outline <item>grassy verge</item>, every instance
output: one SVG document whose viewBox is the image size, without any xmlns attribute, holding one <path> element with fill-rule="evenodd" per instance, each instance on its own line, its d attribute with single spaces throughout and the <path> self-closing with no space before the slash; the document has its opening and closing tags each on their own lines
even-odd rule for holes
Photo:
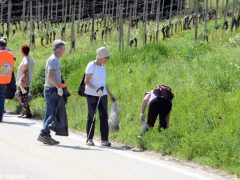
<svg viewBox="0 0 240 180">
<path fill-rule="evenodd" d="M 72 93 L 67 106 L 70 127 L 77 130 L 85 132 L 86 121 L 87 117 L 87 108 L 85 98 L 77 96 L 77 89 L 82 78 L 87 63 L 95 58 L 95 51 L 98 46 L 102 45 L 106 45 L 112 50 L 112 57 L 107 66 L 108 78 L 108 83 L 110 88 L 116 96 L 120 105 L 120 110 L 121 130 L 117 133 L 111 133 L 110 138 L 125 144 L 136 146 L 140 145 L 163 154 L 176 156 L 185 159 L 208 165 L 234 173 L 240 176 L 240 129 L 239 116 L 240 112 L 239 108 L 240 86 L 239 78 L 240 74 L 240 68 L 239 47 L 234 48 L 229 45 L 225 45 L 226 40 L 234 34 L 225 33 L 225 38 L 219 42 L 213 39 L 220 39 L 222 33 L 216 33 L 210 39 L 210 43 L 200 42 L 194 45 L 194 35 L 192 31 L 181 33 L 176 35 L 170 39 L 136 49 L 132 48 L 128 48 L 122 52 L 117 52 L 117 42 L 112 40 L 117 37 L 116 33 L 105 42 L 99 42 L 89 47 L 88 36 L 79 37 L 79 41 L 77 41 L 77 51 L 70 55 L 66 55 L 62 61 L 62 66 L 65 78 Z M 145 135 L 142 142 L 136 141 L 136 136 L 141 128 L 139 120 L 140 106 L 144 93 L 158 84 L 167 84 L 171 86 L 175 95 L 171 117 L 170 128 L 159 133 L 156 127 Z M 41 92 L 45 60 L 51 53 L 51 48 L 46 48 L 38 47 L 32 54 L 36 62 L 32 94 L 39 95 L 31 103 L 31 108 L 35 114 L 44 115 L 44 101 L 41 96 Z M 10 40 L 9 46 L 16 52 L 21 43 L 27 43 L 23 40 L 13 44 Z M 7 106 L 14 109 L 16 103 L 9 101 Z M 99 128 L 96 129 L 96 134 L 99 134 Z M 20 37 L 18 33 L 15 38 Z M 18 52 L 17 59 L 20 59 Z M 97 118 L 97 127 L 99 126 Z"/>
</svg>

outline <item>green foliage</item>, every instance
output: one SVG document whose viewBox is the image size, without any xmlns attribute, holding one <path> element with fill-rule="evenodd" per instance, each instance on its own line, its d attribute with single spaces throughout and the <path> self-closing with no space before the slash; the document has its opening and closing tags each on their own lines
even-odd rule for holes
<svg viewBox="0 0 240 180">
<path fill-rule="evenodd" d="M 225 46 L 226 41 L 233 35 L 226 32 L 226 38 L 219 42 L 212 41 L 208 44 L 204 42 L 193 43 L 194 39 L 193 31 L 178 33 L 170 39 L 143 47 L 133 48 L 126 48 L 123 52 L 118 52 L 118 43 L 112 39 L 117 39 L 117 33 L 112 33 L 112 38 L 106 39 L 106 42 L 99 42 L 89 45 L 89 36 L 81 36 L 79 41 L 76 41 L 78 49 L 72 54 L 66 54 L 62 60 L 62 70 L 69 89 L 72 94 L 68 101 L 67 108 L 70 127 L 76 130 L 85 132 L 87 113 L 86 99 L 77 95 L 77 89 L 79 85 L 86 66 L 88 62 L 94 60 L 96 48 L 100 46 L 106 46 L 110 48 L 112 55 L 106 66 L 108 75 L 107 80 L 109 87 L 117 98 L 120 106 L 120 131 L 117 133 L 110 133 L 110 138 L 126 145 L 137 146 L 160 152 L 164 155 L 171 155 L 209 165 L 234 173 L 240 176 L 240 125 L 239 120 L 240 108 L 240 84 L 239 80 L 240 72 L 240 66 L 239 49 L 229 46 Z M 137 140 L 136 136 L 140 132 L 141 126 L 139 119 L 140 108 L 144 93 L 154 88 L 158 84 L 166 84 L 173 88 L 175 96 L 170 121 L 170 128 L 159 132 L 157 131 L 158 121 L 153 129 L 144 135 L 141 141 Z M 34 96 L 38 96 L 42 94 L 44 79 L 44 65 L 47 59 L 51 54 L 51 48 L 44 48 L 39 47 L 31 53 L 36 62 L 34 69 L 33 85 L 31 91 Z M 43 116 L 45 104 L 43 98 L 39 97 L 34 99 L 31 103 L 31 107 L 34 113 Z M 18 46 L 22 43 L 18 42 L 8 45 L 16 51 Z M 96 126 L 96 134 L 99 135 L 99 120 L 97 115 Z M 220 37 L 222 32 L 218 31 L 214 37 Z M 109 101 L 109 109 L 111 104 Z"/>
<path fill-rule="evenodd" d="M 37 73 L 35 75 L 34 73 L 33 80 L 31 90 L 30 90 L 32 95 L 36 96 L 35 97 L 39 96 L 43 96 L 43 92 L 45 80 L 45 68 L 46 67 L 42 66 L 37 69 Z"/>
</svg>

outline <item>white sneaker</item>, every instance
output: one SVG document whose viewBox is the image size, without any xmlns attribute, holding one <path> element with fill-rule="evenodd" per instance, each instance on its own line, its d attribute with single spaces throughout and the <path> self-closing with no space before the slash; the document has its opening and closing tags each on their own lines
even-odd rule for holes
<svg viewBox="0 0 240 180">
<path fill-rule="evenodd" d="M 111 144 L 109 141 L 102 141 L 101 144 L 101 146 L 109 146 L 110 148 Z"/>
<path fill-rule="evenodd" d="M 94 146 L 95 145 L 92 139 L 90 139 L 85 143 L 89 146 Z"/>
</svg>

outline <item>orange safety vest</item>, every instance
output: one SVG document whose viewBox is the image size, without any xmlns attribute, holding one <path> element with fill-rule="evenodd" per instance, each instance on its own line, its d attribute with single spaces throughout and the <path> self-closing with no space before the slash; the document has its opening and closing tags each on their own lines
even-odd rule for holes
<svg viewBox="0 0 240 180">
<path fill-rule="evenodd" d="M 14 57 L 13 53 L 10 52 L 6 50 L 0 50 L 0 84 L 9 84 L 11 80 L 15 61 L 14 62 Z"/>
</svg>

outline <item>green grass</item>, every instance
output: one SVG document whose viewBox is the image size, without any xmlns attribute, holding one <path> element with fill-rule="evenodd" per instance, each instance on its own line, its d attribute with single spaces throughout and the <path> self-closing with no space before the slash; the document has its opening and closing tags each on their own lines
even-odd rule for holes
<svg viewBox="0 0 240 180">
<path fill-rule="evenodd" d="M 150 150 L 160 152 L 165 155 L 171 155 L 180 158 L 204 164 L 230 172 L 240 176 L 240 128 L 239 118 L 240 110 L 240 84 L 239 80 L 240 72 L 240 68 L 239 47 L 234 48 L 225 44 L 229 37 L 236 35 L 226 32 L 224 38 L 221 40 L 221 31 L 217 32 L 210 36 L 210 44 L 200 41 L 194 45 L 194 32 L 190 31 L 175 34 L 171 39 L 142 47 L 142 41 L 140 37 L 142 33 L 142 28 L 139 33 L 140 46 L 138 49 L 132 48 L 127 48 L 122 52 L 118 52 L 117 36 L 116 32 L 104 42 L 99 41 L 91 45 L 89 43 L 89 35 L 78 36 L 77 41 L 77 48 L 75 53 L 69 55 L 67 52 L 62 61 L 62 69 L 70 91 L 72 94 L 67 105 L 67 109 L 70 127 L 80 131 L 85 132 L 87 113 L 86 99 L 77 95 L 77 90 L 86 66 L 89 61 L 94 60 L 97 47 L 104 45 L 108 46 L 112 52 L 112 56 L 107 65 L 108 83 L 110 88 L 117 98 L 120 105 L 120 122 L 121 128 L 119 132 L 110 134 L 110 139 L 132 146 L 142 146 Z M 145 93 L 159 84 L 166 84 L 172 87 L 175 95 L 173 102 L 173 108 L 170 121 L 170 128 L 159 133 L 156 128 L 146 134 L 141 142 L 136 139 L 136 135 L 140 132 L 141 126 L 139 119 L 140 109 L 141 102 Z M 45 61 L 51 55 L 51 47 L 44 48 L 39 46 L 31 53 L 36 62 L 32 92 L 37 97 L 31 103 L 31 108 L 34 114 L 43 116 L 45 107 L 41 92 L 44 70 Z M 22 33 L 18 33 L 10 40 L 9 45 L 16 53 L 17 59 L 17 65 L 20 61 L 18 50 L 21 44 L 26 43 L 26 38 L 22 38 Z M 16 102 L 8 101 L 7 106 L 13 110 L 16 110 Z M 97 118 L 96 133 L 99 136 L 99 122 Z M 209 23 L 209 28 L 213 27 L 213 23 Z M 204 31 L 201 26 L 200 34 Z M 69 42 L 67 46 L 69 49 Z"/>
</svg>

